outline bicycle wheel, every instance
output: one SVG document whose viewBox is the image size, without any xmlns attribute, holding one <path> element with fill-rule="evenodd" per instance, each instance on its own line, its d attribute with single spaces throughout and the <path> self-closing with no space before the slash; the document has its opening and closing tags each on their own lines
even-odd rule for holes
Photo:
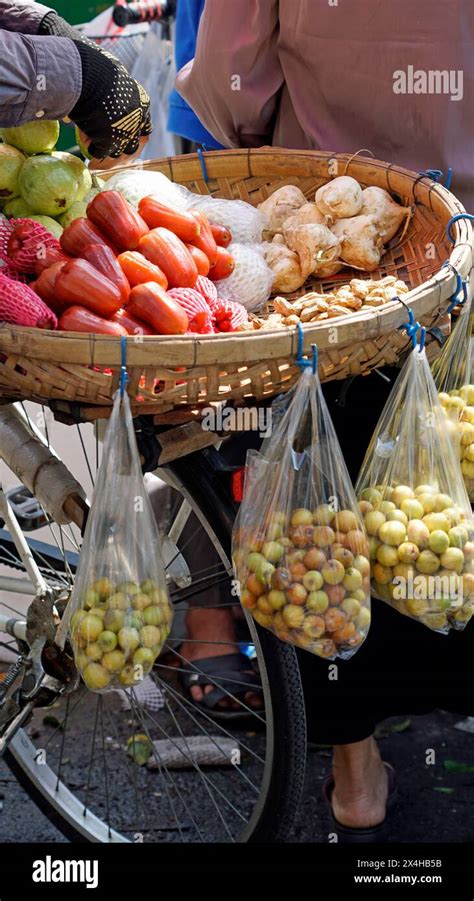
<svg viewBox="0 0 474 901">
<path fill-rule="evenodd" d="M 188 603 L 203 599 L 219 585 L 220 601 L 201 609 L 207 618 L 218 608 L 232 615 L 241 608 L 231 593 L 229 552 L 234 505 L 216 476 L 212 457 L 196 454 L 173 466 L 170 478 L 179 496 L 165 528 L 170 595 L 178 614 L 170 642 L 156 664 L 146 688 L 96 695 L 82 688 L 61 700 L 45 726 L 43 712 L 36 711 L 29 726 L 17 733 L 6 754 L 6 760 L 27 792 L 56 826 L 72 841 L 277 841 L 286 839 L 295 815 L 304 777 L 305 755 L 304 705 L 295 652 L 265 631 L 256 630 L 253 620 L 233 620 L 234 636 L 226 641 L 228 653 L 246 647 L 250 666 L 259 671 L 262 687 L 260 709 L 256 710 L 241 691 L 252 683 L 230 686 L 226 677 L 224 691 L 228 705 L 246 713 L 245 721 L 216 720 L 178 686 L 176 663 L 200 673 L 199 660 L 188 663 L 187 644 L 210 646 L 216 638 L 190 639 L 187 629 Z M 67 551 L 67 542 L 73 542 L 69 530 L 50 524 L 53 542 L 28 541 L 32 555 L 49 585 L 68 585 L 73 579 L 78 558 L 77 547 Z M 25 567 L 10 533 L 0 531 L 0 564 L 24 572 Z M 194 536 L 204 535 L 215 562 L 188 565 Z M 145 748 L 153 748 L 147 765 L 140 766 L 127 750 L 127 742 L 139 733 L 146 736 Z M 215 763 L 211 769 L 201 755 L 203 742 Z M 219 676 L 209 677 L 209 684 L 224 688 Z M 10 598 L 3 606 L 15 610 Z M 4 583 L 12 589 L 11 578 Z"/>
</svg>

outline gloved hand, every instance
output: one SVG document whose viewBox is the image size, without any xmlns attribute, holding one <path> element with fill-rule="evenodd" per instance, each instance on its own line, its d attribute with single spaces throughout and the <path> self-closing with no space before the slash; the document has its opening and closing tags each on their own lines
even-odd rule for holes
<svg viewBox="0 0 474 901">
<path fill-rule="evenodd" d="M 152 130 L 149 96 L 143 87 L 131 77 L 123 65 L 113 56 L 82 35 L 54 12 L 47 14 L 40 25 L 40 33 L 69 38 L 74 42 L 80 54 L 82 66 L 82 91 L 78 102 L 69 114 L 70 118 L 91 141 L 87 152 L 94 158 L 103 159 L 107 157 L 118 158 L 123 154 L 132 155 L 139 149 L 140 139 L 149 135 Z"/>
<path fill-rule="evenodd" d="M 76 28 L 70 25 L 66 20 L 61 17 L 52 9 L 42 20 L 38 30 L 38 35 L 49 36 L 64 37 L 76 41 L 81 41 L 90 45 L 97 47 L 91 40 L 86 37 Z"/>
</svg>

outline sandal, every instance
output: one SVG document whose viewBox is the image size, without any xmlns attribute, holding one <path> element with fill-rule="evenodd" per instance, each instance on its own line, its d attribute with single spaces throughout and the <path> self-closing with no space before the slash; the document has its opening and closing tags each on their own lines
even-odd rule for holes
<svg viewBox="0 0 474 901">
<path fill-rule="evenodd" d="M 334 787 L 334 779 L 331 773 L 324 781 L 322 789 L 322 796 L 328 808 L 332 823 L 333 829 L 336 833 L 340 843 L 379 843 L 385 841 L 385 830 L 387 817 L 380 823 L 370 827 L 350 827 L 342 824 L 335 818 L 331 802 L 331 798 Z M 397 794 L 397 788 L 395 772 L 392 766 L 388 763 L 384 762 L 388 777 L 388 793 L 386 805 L 386 813 L 393 807 Z"/>
<path fill-rule="evenodd" d="M 230 654 L 205 658 L 190 662 L 186 662 L 186 667 L 193 667 L 195 670 L 179 670 L 179 680 L 183 690 L 194 705 L 201 708 L 214 719 L 231 720 L 240 720 L 248 718 L 254 711 L 243 709 L 241 711 L 229 709 L 219 709 L 217 705 L 231 693 L 235 699 L 244 701 L 244 696 L 249 692 L 256 693 L 262 691 L 260 677 L 248 668 L 252 666 L 247 657 L 243 653 L 236 652 Z M 193 698 L 190 689 L 194 686 L 205 686 L 213 683 L 213 689 L 198 702 Z M 255 709 L 255 714 L 263 714 L 263 707 Z"/>
</svg>

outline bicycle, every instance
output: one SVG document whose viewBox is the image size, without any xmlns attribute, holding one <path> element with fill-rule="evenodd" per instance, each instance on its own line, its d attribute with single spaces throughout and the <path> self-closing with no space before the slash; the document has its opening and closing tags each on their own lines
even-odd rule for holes
<svg viewBox="0 0 474 901">
<path fill-rule="evenodd" d="M 187 640 L 183 615 L 176 617 L 178 634 L 172 634 L 151 675 L 153 691 L 161 696 L 161 710 L 151 710 L 136 688 L 122 694 L 93 695 L 79 680 L 63 625 L 68 619 L 68 603 L 80 552 L 80 534 L 88 506 L 67 468 L 53 454 L 49 424 L 43 418 L 44 434 L 22 403 L 1 408 L 3 438 L 0 455 L 6 457 L 5 420 L 12 417 L 19 434 L 60 477 L 54 486 L 69 486 L 62 509 L 73 525 L 56 523 L 46 501 L 40 506 L 30 491 L 0 491 L 0 514 L 5 522 L 0 532 L 0 590 L 9 594 L 0 617 L 0 630 L 9 636 L 4 644 L 17 655 L 0 687 L 0 745 L 6 761 L 27 792 L 59 830 L 73 841 L 104 842 L 191 840 L 272 841 L 286 840 L 294 819 L 304 779 L 306 744 L 303 695 L 294 649 L 258 627 L 248 614 L 238 625 L 234 649 L 245 647 L 261 677 L 263 706 L 258 711 L 239 700 L 248 717 L 241 729 L 214 720 L 178 689 L 174 663 L 187 666 L 182 650 Z M 146 472 L 155 472 L 180 495 L 165 530 L 167 579 L 174 608 L 183 611 L 191 597 L 205 599 L 206 592 L 218 583 L 230 609 L 241 608 L 229 591 L 231 530 L 236 508 L 230 485 L 233 471 L 215 445 L 217 436 L 200 432 L 200 449 L 174 459 L 170 447 L 176 447 L 176 437 L 168 427 L 153 426 L 152 416 L 136 419 L 137 440 Z M 139 766 L 126 752 L 127 738 L 142 732 L 152 741 L 165 737 L 186 767 L 174 770 L 155 753 L 154 770 Z M 197 735 L 218 748 L 220 739 L 228 739 L 238 755 L 211 770 L 199 764 L 191 737 Z M 200 525 L 218 560 L 210 569 L 188 566 L 190 543 Z M 67 420 L 77 428 L 91 480 L 100 458 L 97 426 L 93 441 L 85 439 L 79 408 L 74 404 Z M 54 704 L 56 722 L 46 737 L 40 711 Z M 28 483 L 28 473 L 18 473 L 18 456 L 10 449 L 9 463 L 18 478 Z M 18 594 L 33 598 L 26 616 L 18 614 Z M 47 529 L 48 541 L 28 537 L 29 530 Z M 237 700 L 227 680 L 223 689 L 227 697 Z M 191 523 L 191 539 L 181 540 Z M 208 682 L 222 688 L 217 676 Z M 188 435 L 189 427 L 174 429 Z"/>
</svg>

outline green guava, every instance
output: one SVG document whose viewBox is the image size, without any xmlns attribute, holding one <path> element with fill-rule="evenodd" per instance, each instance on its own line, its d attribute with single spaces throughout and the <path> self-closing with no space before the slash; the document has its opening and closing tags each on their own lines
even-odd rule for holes
<svg viewBox="0 0 474 901">
<path fill-rule="evenodd" d="M 53 149 L 58 140 L 60 131 L 60 126 L 57 120 L 52 121 L 39 119 L 14 128 L 4 128 L 0 130 L 0 134 L 5 142 L 29 154 L 49 152 Z"/>
<path fill-rule="evenodd" d="M 81 134 L 80 130 L 76 125 L 75 132 L 75 138 L 81 152 L 85 158 L 89 160 L 94 159 L 89 153 L 87 148 L 81 138 Z"/>
<path fill-rule="evenodd" d="M 52 156 L 71 166 L 74 173 L 79 182 L 79 186 L 75 201 L 82 201 L 88 194 L 92 187 L 92 177 L 87 166 L 76 156 L 70 153 L 61 151 L 54 151 Z"/>
<path fill-rule="evenodd" d="M 6 216 L 12 218 L 28 218 L 32 215 L 33 211 L 29 205 L 24 201 L 22 197 L 16 197 L 6 203 L 3 210 Z"/>
<path fill-rule="evenodd" d="M 19 186 L 21 195 L 37 214 L 55 217 L 67 211 L 75 200 L 78 188 L 78 180 L 70 166 L 50 155 L 40 155 L 28 159 L 22 167 L 19 178 Z"/>
<path fill-rule="evenodd" d="M 41 224 L 50 231 L 55 238 L 59 239 L 63 231 L 63 227 L 54 219 L 48 216 L 32 214 L 28 218 Z"/>
<path fill-rule="evenodd" d="M 86 216 L 87 207 L 88 203 L 84 201 L 75 201 L 65 213 L 58 217 L 58 221 L 62 226 L 63 228 L 67 228 L 74 220 L 80 217 L 85 218 Z"/>
<path fill-rule="evenodd" d="M 18 150 L 14 147 L 7 144 L 0 144 L 0 202 L 7 201 L 19 195 L 18 179 L 20 171 L 25 161 L 25 156 Z"/>
</svg>

